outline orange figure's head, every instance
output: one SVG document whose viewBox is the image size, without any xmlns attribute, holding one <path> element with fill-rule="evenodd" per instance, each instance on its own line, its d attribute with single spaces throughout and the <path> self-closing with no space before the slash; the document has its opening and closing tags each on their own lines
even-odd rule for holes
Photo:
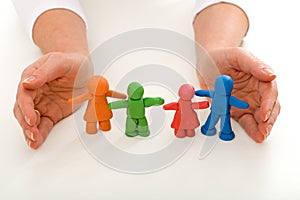
<svg viewBox="0 0 300 200">
<path fill-rule="evenodd" d="M 104 77 L 100 76 L 92 76 L 89 81 L 88 84 L 88 88 L 90 92 L 91 93 L 95 95 L 104 95 L 108 92 L 109 88 L 109 86 L 108 82 Z"/>
<path fill-rule="evenodd" d="M 183 84 L 179 89 L 178 94 L 181 99 L 186 100 L 191 100 L 193 98 L 194 94 L 195 90 L 194 92 L 194 87 L 192 85 L 188 84 Z"/>
</svg>

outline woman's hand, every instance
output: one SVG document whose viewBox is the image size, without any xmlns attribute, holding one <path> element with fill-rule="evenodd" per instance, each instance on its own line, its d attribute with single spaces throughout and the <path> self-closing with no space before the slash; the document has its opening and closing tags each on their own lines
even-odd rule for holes
<svg viewBox="0 0 300 200">
<path fill-rule="evenodd" d="M 280 112 L 280 105 L 278 99 L 278 92 L 275 80 L 276 76 L 270 67 L 265 64 L 248 52 L 242 48 L 236 47 L 231 48 L 222 48 L 211 50 L 208 53 L 217 66 L 216 70 L 210 66 L 202 67 L 202 69 L 200 64 L 200 74 L 203 74 L 200 78 L 201 86 L 207 86 L 213 89 L 212 84 L 217 74 L 225 74 L 231 76 L 234 82 L 234 87 L 232 95 L 250 104 L 249 109 L 239 109 L 232 107 L 231 114 L 234 119 L 238 121 L 245 130 L 249 136 L 257 142 L 263 142 L 270 132 Z"/>
<path fill-rule="evenodd" d="M 23 71 L 20 83 L 19 83 L 14 111 L 15 116 L 23 130 L 26 141 L 31 148 L 36 149 L 43 143 L 55 123 L 66 117 L 72 113 L 72 105 L 67 103 L 67 99 L 71 99 L 72 95 L 73 89 L 77 88 L 84 88 L 92 72 L 92 68 L 88 61 L 87 57 L 82 54 L 76 53 L 61 53 L 55 52 L 53 53 L 48 53 L 29 66 Z M 74 88 L 74 83 L 77 76 L 76 87 Z M 79 70 L 81 76 L 77 77 Z"/>
</svg>

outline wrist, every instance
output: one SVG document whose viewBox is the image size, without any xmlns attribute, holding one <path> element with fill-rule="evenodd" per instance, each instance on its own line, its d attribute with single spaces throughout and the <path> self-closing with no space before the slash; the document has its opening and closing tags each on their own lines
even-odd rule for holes
<svg viewBox="0 0 300 200">
<path fill-rule="evenodd" d="M 244 12 L 238 7 L 232 4 L 224 3 L 218 3 L 207 8 L 201 11 L 196 17 L 193 24 L 194 28 L 195 35 L 195 39 L 202 47 L 208 51 L 210 51 L 213 49 L 225 47 L 236 47 L 240 46 L 243 39 L 248 29 L 248 19 Z"/>
<path fill-rule="evenodd" d="M 78 53 L 88 55 L 88 48 L 86 34 L 86 29 L 85 24 L 81 18 L 76 14 L 70 10 L 60 9 L 52 9 L 54 10 L 49 10 L 44 13 L 37 19 L 33 29 L 33 38 L 35 43 L 39 46 L 43 53 L 55 52 Z"/>
</svg>

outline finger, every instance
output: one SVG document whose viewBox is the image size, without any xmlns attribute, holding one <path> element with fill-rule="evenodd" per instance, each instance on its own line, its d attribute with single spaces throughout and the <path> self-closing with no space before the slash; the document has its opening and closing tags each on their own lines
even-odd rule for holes
<svg viewBox="0 0 300 200">
<path fill-rule="evenodd" d="M 49 134 L 49 133 L 53 127 L 54 123 L 47 117 L 41 117 L 41 120 L 39 126 L 35 129 L 33 130 L 33 134 L 35 138 L 35 141 L 32 141 L 30 147 L 34 149 L 36 149 L 40 147 L 44 142 Z"/>
<path fill-rule="evenodd" d="M 73 107 L 65 102 L 60 104 L 60 105 L 54 102 L 47 102 L 44 107 L 48 111 L 42 116 L 44 117 L 48 117 L 55 123 L 56 123 L 70 113 L 71 113 L 72 108 Z"/>
<path fill-rule="evenodd" d="M 271 114 L 277 100 L 278 94 L 277 86 L 275 81 L 270 81 L 272 82 L 264 82 L 260 83 L 259 90 L 259 92 L 261 96 L 261 104 L 260 109 L 261 111 L 260 116 L 263 122 L 266 122 L 269 118 Z"/>
<path fill-rule="evenodd" d="M 21 85 L 19 85 L 19 86 L 16 99 L 17 105 L 20 110 L 22 114 L 22 118 L 24 118 L 24 119 L 29 126 L 32 126 L 36 124 L 36 120 L 37 120 L 36 114 L 34 110 L 34 102 L 33 100 L 35 96 L 35 91 L 31 91 L 27 90 Z"/>
<path fill-rule="evenodd" d="M 254 118 L 253 115 L 249 114 L 244 114 L 239 120 L 239 122 L 249 136 L 255 141 L 259 143 L 263 142 L 265 140 L 265 136 L 261 134 L 261 133 L 258 129 L 258 124 Z"/>
<path fill-rule="evenodd" d="M 41 115 L 39 111 L 35 109 L 34 112 L 35 110 L 36 116 L 36 125 L 38 126 L 40 123 Z"/>
<path fill-rule="evenodd" d="M 46 58 L 46 56 L 44 56 L 42 57 L 27 67 L 25 68 L 23 72 L 21 77 L 22 81 L 27 78 L 36 70 L 45 62 Z"/>
<path fill-rule="evenodd" d="M 23 84 L 25 88 L 30 89 L 34 89 L 38 88 L 42 86 L 47 82 L 49 82 L 65 75 L 70 69 L 73 65 L 67 57 L 60 53 L 51 53 L 46 55 L 36 62 L 31 65 L 30 68 L 33 69 L 26 73 L 27 77 L 23 80 Z"/>
<path fill-rule="evenodd" d="M 276 77 L 275 73 L 273 71 L 270 67 L 254 56 L 249 52 L 242 48 L 230 48 L 227 52 L 226 56 L 230 63 L 230 66 L 239 71 L 243 71 L 244 72 L 252 75 L 258 79 L 258 80 L 265 81 L 270 81 L 275 79 Z"/>
<path fill-rule="evenodd" d="M 26 141 L 27 141 L 27 142 L 30 147 L 30 143 L 35 140 L 34 136 L 31 130 L 32 126 L 31 128 L 26 122 L 17 104 L 15 104 L 14 109 L 14 113 L 15 117 L 20 125 L 23 131 L 24 136 Z"/>
<path fill-rule="evenodd" d="M 25 88 L 30 89 L 35 89 L 40 87 L 46 83 L 57 79 L 58 78 L 60 78 L 69 73 L 74 73 L 74 76 L 77 72 L 78 68 L 74 67 L 75 66 L 81 66 L 84 60 L 84 58 L 79 56 L 80 55 L 75 56 L 71 54 L 66 54 L 55 52 L 46 55 L 41 59 L 43 62 L 39 61 L 34 64 L 30 67 L 36 69 L 31 72 L 31 74 L 27 73 L 28 77 L 24 79 L 23 83 Z"/>
<path fill-rule="evenodd" d="M 281 107 L 279 101 L 277 100 L 273 109 L 272 110 L 272 111 L 267 121 L 263 122 L 259 124 L 259 130 L 266 138 L 269 135 L 278 116 L 280 112 Z"/>
</svg>

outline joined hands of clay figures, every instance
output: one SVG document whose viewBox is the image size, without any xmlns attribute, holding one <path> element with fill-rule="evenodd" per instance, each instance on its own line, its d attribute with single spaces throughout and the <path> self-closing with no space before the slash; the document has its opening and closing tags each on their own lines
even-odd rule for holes
<svg viewBox="0 0 300 200">
<path fill-rule="evenodd" d="M 128 99 L 126 100 L 121 100 L 109 103 L 109 108 L 112 109 L 127 108 L 126 128 L 125 133 L 126 135 L 130 137 L 134 137 L 138 135 L 144 137 L 146 137 L 150 135 L 150 131 L 149 129 L 147 120 L 145 116 L 145 108 L 147 107 L 161 105 L 164 103 L 164 99 L 163 99 L 159 97 L 151 98 L 152 97 L 143 98 L 144 90 L 143 86 L 139 83 L 137 82 L 133 82 L 131 83 L 130 83 L 127 89 Z"/>
<path fill-rule="evenodd" d="M 86 122 L 86 133 L 93 134 L 97 133 L 97 121 L 99 124 L 99 129 L 103 131 L 108 131 L 111 129 L 111 125 L 110 120 L 113 116 L 112 111 L 108 108 L 108 104 L 107 97 L 110 97 L 122 99 L 126 99 L 126 94 L 120 93 L 109 89 L 109 83 L 104 77 L 100 76 L 93 76 L 89 79 L 87 87 L 89 91 L 68 101 L 68 103 L 72 104 L 77 103 L 81 103 L 88 100 L 88 104 L 84 115 L 84 119 Z"/>
<path fill-rule="evenodd" d="M 201 132 L 205 135 L 211 136 L 216 134 L 216 130 L 215 126 L 221 118 L 220 129 L 221 129 L 219 135 L 220 139 L 227 141 L 234 139 L 235 135 L 231 128 L 230 115 L 230 110 L 231 106 L 233 106 L 242 109 L 247 109 L 249 106 L 249 104 L 245 102 L 240 100 L 233 96 L 231 94 L 233 87 L 233 81 L 231 77 L 226 75 L 221 75 L 215 80 L 214 89 L 216 90 L 199 90 L 195 91 L 195 95 L 204 97 L 208 97 L 212 98 L 211 111 L 205 123 L 201 128 Z"/>
<path fill-rule="evenodd" d="M 180 98 L 178 102 L 175 102 L 164 105 L 163 108 L 165 110 L 176 110 L 171 126 L 174 130 L 174 132 L 175 136 L 179 138 L 183 138 L 187 136 L 191 137 L 195 136 L 195 130 L 200 124 L 196 112 L 193 110 L 198 109 L 204 109 L 209 107 L 209 103 L 208 101 L 198 102 L 192 102 L 191 100 L 194 96 L 195 91 L 193 86 L 189 84 L 184 84 L 178 89 L 178 94 Z"/>
</svg>

